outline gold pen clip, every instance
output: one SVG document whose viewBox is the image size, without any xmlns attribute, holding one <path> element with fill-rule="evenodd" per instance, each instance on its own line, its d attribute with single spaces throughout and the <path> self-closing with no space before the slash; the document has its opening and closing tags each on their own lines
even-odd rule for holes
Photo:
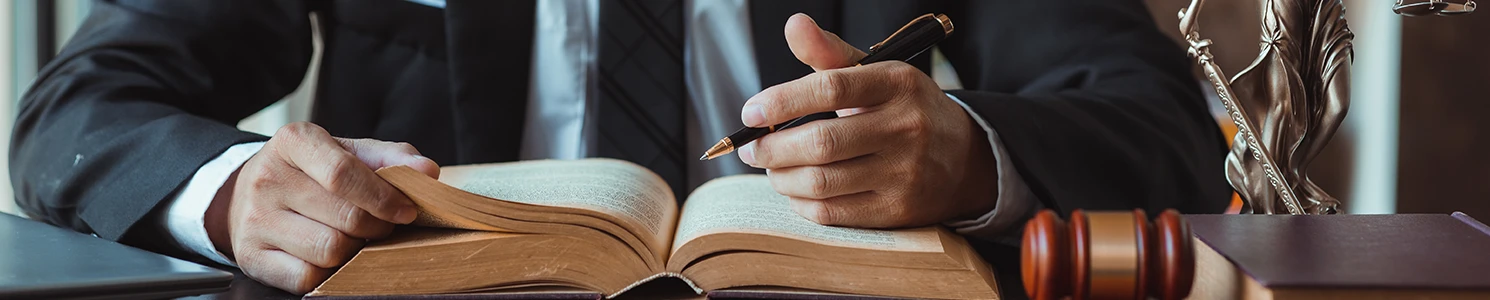
<svg viewBox="0 0 1490 300">
<path fill-rule="evenodd" d="M 955 29 L 949 17 L 944 14 L 937 14 L 927 13 L 912 20 L 880 42 L 873 45 L 869 48 L 869 52 L 874 53 L 884 44 L 897 36 L 910 26 L 928 18 L 936 20 L 942 27 L 944 31 L 944 35 L 948 35 Z"/>
</svg>

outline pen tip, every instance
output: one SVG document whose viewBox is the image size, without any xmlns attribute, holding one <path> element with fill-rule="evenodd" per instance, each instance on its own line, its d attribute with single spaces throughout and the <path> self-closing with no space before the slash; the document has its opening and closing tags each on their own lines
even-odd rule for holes
<svg viewBox="0 0 1490 300">
<path fill-rule="evenodd" d="M 733 142 L 728 138 L 724 138 L 709 149 L 706 152 L 699 160 L 711 160 L 734 151 Z"/>
</svg>

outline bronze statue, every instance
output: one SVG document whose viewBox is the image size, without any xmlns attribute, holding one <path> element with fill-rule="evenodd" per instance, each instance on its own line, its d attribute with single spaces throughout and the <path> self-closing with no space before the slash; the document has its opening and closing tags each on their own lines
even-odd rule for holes
<svg viewBox="0 0 1490 300">
<path fill-rule="evenodd" d="M 1226 166 L 1228 180 L 1245 202 L 1244 213 L 1334 214 L 1339 212 L 1339 202 L 1312 182 L 1307 175 L 1307 165 L 1322 151 L 1344 119 L 1349 103 L 1350 66 L 1353 55 L 1352 34 L 1347 25 L 1342 0 L 1262 0 L 1260 53 L 1251 65 L 1229 80 L 1214 62 L 1208 48 L 1211 42 L 1200 37 L 1196 18 L 1205 0 L 1192 0 L 1190 6 L 1180 11 L 1180 29 L 1189 45 L 1189 53 L 1200 64 L 1238 130 Z M 1397 0 L 1392 10 L 1396 13 L 1409 16 L 1466 14 L 1474 11 L 1476 4 L 1471 0 Z"/>
<path fill-rule="evenodd" d="M 1192 0 L 1191 5 L 1180 13 L 1180 28 L 1190 46 L 1190 55 L 1196 58 L 1216 90 L 1238 130 L 1226 167 L 1228 180 L 1247 203 L 1244 212 L 1272 214 L 1285 212 L 1291 214 L 1332 214 L 1338 212 L 1339 202 L 1309 180 L 1306 167 L 1321 151 L 1342 122 L 1349 103 L 1349 68 L 1352 57 L 1352 35 L 1346 24 L 1341 0 L 1263 0 L 1261 47 L 1258 58 L 1234 78 L 1227 80 L 1208 51 L 1209 41 L 1200 38 L 1196 18 L 1204 0 Z"/>
</svg>

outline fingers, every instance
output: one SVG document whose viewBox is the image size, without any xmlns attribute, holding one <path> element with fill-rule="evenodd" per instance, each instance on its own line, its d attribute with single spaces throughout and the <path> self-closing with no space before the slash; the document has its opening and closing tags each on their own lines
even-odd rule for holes
<svg viewBox="0 0 1490 300">
<path fill-rule="evenodd" d="M 286 138 L 290 150 L 280 154 L 283 159 L 301 170 L 334 195 L 352 203 L 380 219 L 401 224 L 412 222 L 417 215 L 417 209 L 407 197 L 377 176 L 369 166 L 342 146 L 341 142 L 331 137 L 324 129 L 309 123 L 294 123 L 284 127 L 276 134 L 276 138 Z"/>
<path fill-rule="evenodd" d="M 789 47 L 798 60 L 810 66 L 815 70 L 819 71 L 853 66 L 866 55 L 864 52 L 841 40 L 837 35 L 820 28 L 813 19 L 805 14 L 799 13 L 789 18 L 784 29 L 784 33 Z"/>
<path fill-rule="evenodd" d="M 891 183 L 883 176 L 875 175 L 882 173 L 883 158 L 875 155 L 868 155 L 823 165 L 812 165 L 768 170 L 768 177 L 774 190 L 783 195 L 794 198 L 813 199 L 825 199 L 874 190 L 877 187 Z"/>
<path fill-rule="evenodd" d="M 810 199 L 794 197 L 790 197 L 790 205 L 794 212 L 803 217 L 818 224 L 862 228 L 882 228 L 895 227 L 896 225 L 886 221 L 894 220 L 895 210 L 886 205 L 888 202 L 882 201 L 882 197 L 874 192 L 863 192 L 824 199 Z"/>
<path fill-rule="evenodd" d="M 375 170 L 390 166 L 403 165 L 408 166 L 429 176 L 438 179 L 440 168 L 434 161 L 421 155 L 411 144 L 400 142 L 391 142 L 368 139 L 355 139 L 335 138 L 343 147 L 372 169 Z"/>
<path fill-rule="evenodd" d="M 914 67 L 903 62 L 889 61 L 857 67 L 820 71 L 792 81 L 767 88 L 746 101 L 741 113 L 742 121 L 748 127 L 762 127 L 782 123 L 798 117 L 814 113 L 879 105 L 906 92 L 905 85 L 914 82 L 910 76 L 926 76 Z"/>
<path fill-rule="evenodd" d="M 393 230 L 393 224 L 379 219 L 354 204 L 326 191 L 309 178 L 302 174 L 294 173 L 284 176 L 299 177 L 284 181 L 288 184 L 302 185 L 291 188 L 299 192 L 287 195 L 283 202 L 287 208 L 308 218 L 337 230 L 349 236 L 361 239 L 376 239 L 384 237 Z"/>
<path fill-rule="evenodd" d="M 285 126 L 252 158 L 240 170 L 232 186 L 228 228 L 235 258 L 246 273 L 259 280 L 282 289 L 297 293 L 308 292 L 327 278 L 331 271 L 351 259 L 366 240 L 386 236 L 394 226 L 387 222 L 408 223 L 417 216 L 417 209 L 407 197 L 375 174 L 373 168 L 397 165 L 408 165 L 432 177 L 439 176 L 439 167 L 408 144 L 363 140 L 337 139 L 315 124 L 301 122 Z"/>
<path fill-rule="evenodd" d="M 845 42 L 835 34 L 822 29 L 817 25 L 813 19 L 805 14 L 797 13 L 789 18 L 784 29 L 784 33 L 790 49 L 798 60 L 808 65 L 817 71 L 843 68 L 856 65 L 859 60 L 866 56 L 864 52 Z M 785 121 L 771 121 L 783 118 L 794 118 L 807 113 L 790 116 L 767 119 L 758 116 L 766 114 L 752 108 L 747 102 L 746 108 L 742 113 L 742 119 L 747 126 L 760 127 L 781 123 Z"/>
<path fill-rule="evenodd" d="M 298 295 L 308 293 L 331 275 L 331 270 L 317 267 L 281 250 L 262 250 L 252 251 L 238 260 L 240 265 L 256 267 L 243 269 L 247 275 L 261 282 Z"/>
<path fill-rule="evenodd" d="M 297 214 L 286 212 L 277 212 L 282 214 L 273 224 L 263 224 L 272 234 L 264 234 L 260 237 L 269 245 L 276 249 L 282 250 L 308 263 L 321 268 L 333 268 L 339 266 L 351 258 L 362 245 L 362 241 L 349 237 L 341 232 Z"/>
<path fill-rule="evenodd" d="M 894 143 L 896 135 L 882 132 L 887 124 L 869 115 L 863 115 L 817 121 L 767 135 L 741 148 L 739 152 L 740 159 L 748 165 L 759 168 L 771 169 L 811 165 L 821 165 L 874 153 Z"/>
</svg>

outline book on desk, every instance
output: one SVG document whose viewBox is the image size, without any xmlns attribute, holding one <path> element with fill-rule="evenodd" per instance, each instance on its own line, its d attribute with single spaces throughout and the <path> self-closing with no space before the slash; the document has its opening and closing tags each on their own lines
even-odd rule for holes
<svg viewBox="0 0 1490 300">
<path fill-rule="evenodd" d="M 1196 238 L 1196 280 L 1191 299 L 1490 299 L 1490 227 L 1462 213 L 1444 214 L 1347 215 L 1300 216 L 1278 215 L 1186 215 Z"/>
<path fill-rule="evenodd" d="M 378 174 L 410 197 L 422 209 L 416 225 L 399 228 L 390 238 L 368 245 L 306 298 L 352 298 L 468 296 L 534 298 L 611 298 L 638 285 L 660 277 L 676 277 L 688 283 L 697 293 L 721 297 L 807 298 L 860 297 L 993 299 L 999 297 L 992 271 L 962 237 L 938 226 L 893 230 L 854 229 L 819 225 L 792 213 L 787 198 L 775 192 L 763 175 L 739 175 L 715 179 L 695 189 L 681 209 L 666 183 L 642 166 L 610 158 L 568 161 L 539 161 L 444 167 L 438 181 L 405 166 L 380 169 Z"/>
</svg>

